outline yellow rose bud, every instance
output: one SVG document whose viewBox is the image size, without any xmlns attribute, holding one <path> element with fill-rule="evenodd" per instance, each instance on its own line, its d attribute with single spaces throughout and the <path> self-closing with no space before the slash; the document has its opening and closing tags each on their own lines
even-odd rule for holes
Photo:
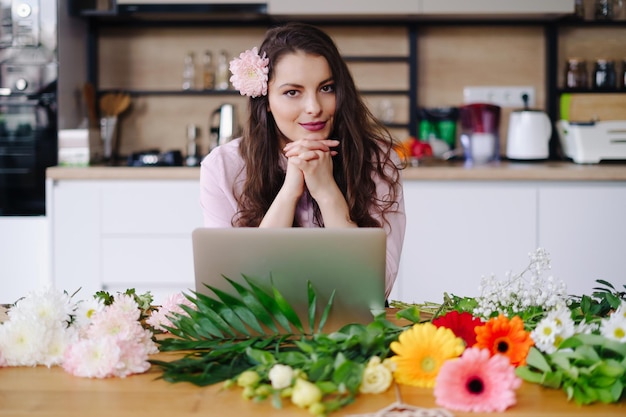
<svg viewBox="0 0 626 417">
<path fill-rule="evenodd" d="M 246 387 L 245 386 L 242 392 L 242 397 L 245 399 L 250 399 L 254 397 L 255 395 L 255 390 L 253 387 L 249 386 Z"/>
<path fill-rule="evenodd" d="M 325 408 L 323 404 L 319 402 L 318 402 L 311 405 L 308 410 L 310 414 L 311 414 L 315 416 L 325 416 L 326 412 Z"/>
<path fill-rule="evenodd" d="M 237 379 L 238 386 L 243 387 L 253 387 L 257 385 L 260 380 L 260 377 L 257 372 L 253 371 L 243 371 Z"/>
<path fill-rule="evenodd" d="M 377 394 L 386 391 L 390 386 L 393 379 L 392 373 L 388 367 L 383 362 L 382 364 L 379 357 L 373 357 L 364 370 L 362 378 L 362 382 L 359 391 L 362 393 L 370 393 Z"/>
<path fill-rule="evenodd" d="M 301 379 L 297 379 L 293 388 L 293 392 L 291 398 L 292 402 L 297 406 L 301 408 L 307 408 L 316 403 L 320 402 L 322 397 L 322 393 L 320 389 L 314 384 L 308 381 Z"/>
</svg>

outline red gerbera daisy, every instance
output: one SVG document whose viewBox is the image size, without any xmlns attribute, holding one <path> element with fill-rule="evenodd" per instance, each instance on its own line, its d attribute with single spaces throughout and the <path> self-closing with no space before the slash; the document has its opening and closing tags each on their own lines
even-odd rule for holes
<svg viewBox="0 0 626 417">
<path fill-rule="evenodd" d="M 453 331 L 456 336 L 463 339 L 468 347 L 473 346 L 476 342 L 476 338 L 475 327 L 482 325 L 482 321 L 478 318 L 474 317 L 471 313 L 467 312 L 460 313 L 455 310 L 449 312 L 443 316 L 438 317 L 432 320 L 433 324 L 438 327 L 445 327 Z"/>
<path fill-rule="evenodd" d="M 522 320 L 519 316 L 515 316 L 510 320 L 501 313 L 497 318 L 493 318 L 483 325 L 475 328 L 476 335 L 477 335 L 475 347 L 488 349 L 492 355 L 498 354 L 502 354 L 508 357 L 511 364 L 517 366 L 525 364 L 527 355 L 530 348 L 534 343 L 529 332 L 524 330 L 524 324 Z"/>
</svg>

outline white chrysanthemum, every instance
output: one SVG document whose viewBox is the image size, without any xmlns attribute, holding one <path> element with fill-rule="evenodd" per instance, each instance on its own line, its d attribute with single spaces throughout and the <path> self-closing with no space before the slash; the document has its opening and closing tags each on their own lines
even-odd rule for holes
<svg viewBox="0 0 626 417">
<path fill-rule="evenodd" d="M 70 296 L 66 293 L 55 289 L 49 286 L 44 287 L 29 293 L 26 297 L 18 301 L 15 306 L 9 310 L 8 314 L 11 319 L 16 319 L 25 318 L 42 322 L 46 324 L 58 322 L 69 322 L 73 313 L 75 307 L 71 301 Z"/>
<path fill-rule="evenodd" d="M 624 343 L 626 342 L 626 320 L 623 315 L 618 315 L 612 314 L 608 319 L 603 319 L 600 328 L 600 333 L 607 338 L 615 340 Z"/>
<path fill-rule="evenodd" d="M 75 324 L 79 329 L 83 329 L 87 327 L 91 323 L 93 318 L 96 313 L 103 311 L 105 307 L 102 299 L 98 298 L 90 298 L 92 299 L 80 301 L 77 305 L 75 313 Z"/>
<path fill-rule="evenodd" d="M 575 327 L 575 323 L 571 316 L 571 312 L 568 308 L 562 307 L 550 311 L 546 316 L 549 320 L 554 320 L 556 326 L 560 333 L 566 335 L 568 337 L 574 334 Z"/>
<path fill-rule="evenodd" d="M 61 326 L 56 326 L 52 328 L 49 328 L 47 334 L 47 340 L 45 346 L 42 346 L 42 356 L 40 364 L 49 367 L 62 364 L 64 357 L 65 350 L 73 343 L 77 340 L 78 336 L 76 332 L 72 327 L 68 328 Z"/>
<path fill-rule="evenodd" d="M 534 341 L 537 348 L 543 352 L 548 353 L 552 353 L 556 351 L 555 341 L 559 331 L 556 322 L 552 319 L 545 318 L 540 321 L 531 333 L 531 336 Z"/>
<path fill-rule="evenodd" d="M 47 327 L 41 322 L 31 320 L 17 319 L 11 319 L 0 327 L 0 349 L 8 366 L 35 366 L 39 364 L 43 358 L 43 350 L 47 342 Z"/>
<path fill-rule="evenodd" d="M 575 333 L 580 334 L 591 334 L 598 330 L 599 328 L 599 324 L 597 323 L 587 323 L 585 319 L 582 319 L 580 323 L 576 326 Z"/>
</svg>

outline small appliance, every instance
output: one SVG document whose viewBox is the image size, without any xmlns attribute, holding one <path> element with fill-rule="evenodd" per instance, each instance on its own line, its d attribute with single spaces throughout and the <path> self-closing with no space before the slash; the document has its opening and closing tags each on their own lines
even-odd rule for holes
<svg viewBox="0 0 626 417">
<path fill-rule="evenodd" d="M 622 120 L 589 122 L 585 122 L 577 123 L 564 120 L 559 120 L 556 124 L 558 134 L 565 155 L 570 158 L 576 163 L 598 163 L 603 160 L 626 160 L 626 121 Z"/>
<path fill-rule="evenodd" d="M 210 140 L 209 149 L 210 150 L 235 138 L 239 130 L 236 115 L 236 107 L 232 104 L 222 104 L 220 107 L 213 111 L 210 118 L 209 135 Z"/>
<path fill-rule="evenodd" d="M 543 160 L 549 158 L 549 143 L 552 132 L 552 124 L 550 119 L 546 113 L 542 111 L 529 109 L 511 111 L 509 122 L 506 149 L 506 155 L 508 159 L 517 160 Z"/>
<path fill-rule="evenodd" d="M 482 164 L 499 160 L 499 139 L 500 117 L 501 110 L 500 106 L 486 103 L 473 103 L 464 105 L 459 108 L 459 116 L 461 124 L 461 129 L 460 140 L 465 156 L 466 165 Z"/>
</svg>

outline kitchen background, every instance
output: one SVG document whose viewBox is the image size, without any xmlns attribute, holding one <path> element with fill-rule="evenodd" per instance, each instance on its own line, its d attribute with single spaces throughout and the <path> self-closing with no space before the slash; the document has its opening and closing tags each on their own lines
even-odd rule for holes
<svg viewBox="0 0 626 417">
<path fill-rule="evenodd" d="M 575 4 L 566 0 L 516 2 L 507 0 L 477 0 L 473 5 L 505 5 L 533 9 L 514 14 L 482 15 L 469 8 L 464 14 L 417 18 L 409 22 L 395 7 L 400 4 L 447 5 L 456 11 L 467 3 L 456 0 L 442 2 L 397 0 L 389 4 L 390 17 L 370 16 L 355 19 L 355 15 L 316 16 L 304 13 L 303 18 L 320 24 L 334 37 L 345 56 L 374 114 L 384 119 L 399 140 L 417 130 L 417 107 L 460 106 L 465 86 L 531 86 L 535 92 L 534 108 L 549 110 L 556 103 L 564 85 L 565 62 L 570 56 L 587 60 L 589 73 L 596 58 L 615 59 L 619 75 L 626 55 L 626 22 L 623 9 L 614 20 L 599 23 L 593 19 L 593 1 L 585 1 L 585 19 L 553 23 L 559 16 L 541 11 L 546 4 Z M 271 19 L 225 7 L 216 15 L 148 12 L 133 14 L 128 0 L 117 0 L 117 7 L 125 13 L 115 16 L 115 2 L 88 0 L 58 0 L 58 130 L 83 132 L 90 126 L 93 149 L 101 146 L 97 110 L 89 112 L 88 96 L 96 107 L 98 95 L 121 92 L 130 94 L 130 105 L 119 117 L 117 128 L 119 153 L 123 156 L 150 149 L 186 153 L 189 125 L 198 126 L 200 153 L 207 153 L 212 113 L 226 103 L 234 104 L 242 121 L 246 100 L 233 91 L 201 91 L 202 56 L 210 50 L 215 62 L 222 50 L 230 57 L 259 44 Z M 166 171 L 123 171 L 107 170 L 104 177 L 95 167 L 80 170 L 52 170 L 46 188 L 46 215 L 0 216 L 0 302 L 9 302 L 49 278 L 72 281 L 68 288 L 101 284 L 112 278 L 120 288 L 133 283 L 136 277 L 154 278 L 144 272 L 150 268 L 166 278 L 177 276 L 176 270 L 184 266 L 189 277 L 188 231 L 198 222 L 196 170 L 172 170 L 174 176 L 190 175 L 183 181 L 172 181 Z M 417 253 L 423 246 L 464 248 L 463 238 L 475 242 L 497 229 L 515 236 L 516 249 L 488 241 L 484 248 L 500 247 L 497 268 L 513 267 L 508 260 L 532 248 L 534 243 L 545 241 L 544 225 L 553 225 L 547 236 L 567 236 L 569 219 L 559 216 L 566 201 L 552 188 L 561 184 L 522 183 L 508 181 L 506 176 L 488 184 L 468 183 L 464 177 L 454 181 L 418 181 L 419 175 L 406 182 L 405 188 L 414 212 L 407 253 Z M 592 198 L 583 199 L 610 224 L 623 196 L 623 177 L 609 184 L 587 182 L 582 170 L 576 187 Z M 626 94 L 621 81 L 617 89 L 606 94 L 576 94 L 592 104 L 576 116 L 589 121 L 602 111 L 617 109 L 623 120 Z M 488 232 L 474 236 L 481 223 L 477 221 L 466 236 L 457 235 L 465 223 L 457 208 L 470 201 L 476 201 L 475 212 L 489 221 Z M 183 62 L 190 51 L 195 54 L 195 89 L 183 91 Z M 586 220 L 583 235 L 601 239 L 615 228 Z M 540 222 L 546 196 L 554 196 L 556 221 Z M 509 115 L 516 106 L 503 107 L 500 130 L 501 151 L 505 148 Z M 446 217 L 432 231 L 422 223 L 418 210 Z M 21 3 L 38 4 L 48 0 L 1 0 L 13 13 Z M 424 266 L 433 263 L 430 274 L 435 278 L 437 253 L 420 254 Z M 602 251 L 609 276 L 616 268 L 611 251 Z M 579 252 L 560 242 L 554 247 L 564 256 Z M 566 184 L 563 191 L 575 201 L 579 198 L 579 190 Z M 319 0 L 314 7 L 342 7 L 342 2 Z M 457 249 L 453 255 L 471 257 L 472 267 L 484 271 L 472 255 Z M 602 244 L 618 248 L 621 237 L 613 236 Z M 308 4 L 271 0 L 270 4 L 296 5 L 306 8 Z M 488 250 L 478 255 L 492 268 Z M 422 276 L 411 267 L 405 277 Z M 573 203 L 580 213 L 587 213 L 585 206 Z M 556 36 L 557 50 L 551 49 L 551 37 Z M 379 3 L 362 1 L 364 9 Z M 144 5 L 158 1 L 133 0 Z M 141 257 L 136 249 L 142 241 Z M 95 90 L 85 89 L 89 81 Z M 441 225 L 451 232 L 441 233 Z M 195 0 L 189 3 L 213 3 Z M 112 181 L 108 175 L 120 175 Z"/>
<path fill-rule="evenodd" d="M 105 24 L 100 27 L 97 39 L 97 58 L 98 90 L 127 90 L 143 92 L 133 95 L 131 108 L 120 117 L 119 134 L 120 153 L 124 155 L 141 150 L 153 148 L 164 150 L 176 149 L 186 152 L 186 126 L 193 123 L 200 128 L 201 153 L 208 151 L 210 113 L 224 103 L 234 103 L 242 121 L 246 100 L 236 95 L 200 95 L 150 94 L 155 91 L 175 91 L 181 89 L 184 58 L 188 52 L 194 52 L 196 61 L 195 84 L 202 89 L 202 57 L 205 51 L 211 51 L 215 62 L 223 49 L 230 59 L 243 50 L 259 45 L 266 27 L 260 25 L 194 25 L 170 27 L 151 24 L 125 25 Z M 546 110 L 546 35 L 544 27 L 536 22 L 507 24 L 479 23 L 444 23 L 430 24 L 426 21 L 417 26 L 417 105 L 421 107 L 457 106 L 463 104 L 463 89 L 467 86 L 532 86 L 535 90 L 535 108 Z M 593 27 L 562 26 L 558 30 L 557 84 L 563 87 L 566 61 L 571 56 L 587 60 L 590 74 L 596 58 L 608 58 L 616 61 L 618 74 L 626 54 L 626 29 L 614 20 L 612 25 Z M 323 25 L 336 40 L 345 56 L 396 57 L 409 55 L 410 47 L 408 29 L 401 24 L 339 25 L 330 23 Z M 364 90 L 409 90 L 410 66 L 405 62 L 372 62 L 351 62 L 350 66 L 360 88 Z M 411 110 L 409 96 L 398 94 L 365 95 L 372 111 L 378 115 L 391 105 L 393 127 L 408 123 Z M 502 111 L 500 131 L 501 149 L 505 149 L 510 107 Z M 585 1 L 586 20 L 593 20 L 593 1 Z M 401 140 L 410 135 L 407 129 L 392 128 L 393 133 Z M 624 21 L 622 11 L 616 21 Z"/>
</svg>

